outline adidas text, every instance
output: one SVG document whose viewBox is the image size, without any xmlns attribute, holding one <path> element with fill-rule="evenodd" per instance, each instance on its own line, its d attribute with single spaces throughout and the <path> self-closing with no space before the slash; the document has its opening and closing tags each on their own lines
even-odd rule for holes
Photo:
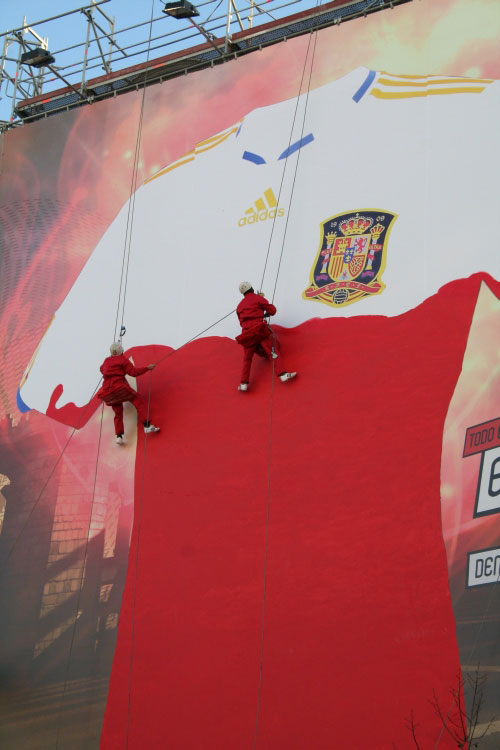
<svg viewBox="0 0 500 750">
<path fill-rule="evenodd" d="M 276 217 L 283 217 L 285 212 L 285 208 L 273 208 L 269 210 L 267 209 L 257 212 L 256 212 L 247 217 L 241 217 L 238 221 L 238 226 L 242 227 L 248 224 L 256 223 L 260 221 L 264 221 L 268 219 L 273 219 Z"/>
</svg>

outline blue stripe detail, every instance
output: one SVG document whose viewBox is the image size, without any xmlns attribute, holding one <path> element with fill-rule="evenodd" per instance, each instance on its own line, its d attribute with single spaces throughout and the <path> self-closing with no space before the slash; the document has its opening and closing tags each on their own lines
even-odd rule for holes
<svg viewBox="0 0 500 750">
<path fill-rule="evenodd" d="M 261 164 L 265 164 L 266 162 L 264 158 L 258 155 L 248 151 L 244 151 L 242 158 L 249 161 L 259 165 Z"/>
<path fill-rule="evenodd" d="M 376 71 L 371 70 L 368 74 L 366 79 L 358 90 L 353 96 L 352 98 L 357 104 L 361 100 L 373 82 L 376 76 Z"/>
<path fill-rule="evenodd" d="M 279 160 L 286 158 L 301 148 L 314 140 L 314 135 L 311 133 L 301 139 L 290 146 L 278 157 L 278 161 Z"/>
<path fill-rule="evenodd" d="M 19 387 L 17 391 L 16 398 L 17 406 L 20 412 L 24 413 L 30 411 L 31 409 L 23 400 L 20 394 L 20 390 Z"/>
</svg>

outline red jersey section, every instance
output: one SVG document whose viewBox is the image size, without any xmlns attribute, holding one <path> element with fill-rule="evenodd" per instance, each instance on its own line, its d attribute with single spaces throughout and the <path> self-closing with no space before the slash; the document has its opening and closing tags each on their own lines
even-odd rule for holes
<svg viewBox="0 0 500 750">
<path fill-rule="evenodd" d="M 128 574 L 101 747 L 228 749 L 257 747 L 263 750 L 317 748 L 409 749 L 415 746 L 404 720 L 413 711 L 422 746 L 434 746 L 442 728 L 429 703 L 435 690 L 445 714 L 460 670 L 440 516 L 440 466 L 443 425 L 461 365 L 479 287 L 483 278 L 498 297 L 500 285 L 482 274 L 450 284 L 416 309 L 394 319 L 372 316 L 310 321 L 292 330 L 279 330 L 283 351 L 300 374 L 296 381 L 284 384 L 274 379 L 268 362 L 256 362 L 249 393 L 237 392 L 241 348 L 228 339 L 208 338 L 194 342 L 168 358 L 154 371 L 151 405 L 163 431 L 152 440 L 140 432 L 136 469 L 135 521 Z M 262 686 L 255 746 L 262 644 Z M 454 747 L 444 732 L 438 747 Z"/>
</svg>

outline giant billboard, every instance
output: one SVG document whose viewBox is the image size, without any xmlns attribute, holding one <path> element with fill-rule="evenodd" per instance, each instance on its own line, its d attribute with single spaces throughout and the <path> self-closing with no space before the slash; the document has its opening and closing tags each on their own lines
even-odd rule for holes
<svg viewBox="0 0 500 750">
<path fill-rule="evenodd" d="M 500 413 L 495 412 L 500 265 L 496 236 L 499 167 L 500 64 L 496 50 L 500 8 L 491 0 L 422 0 L 281 43 L 238 60 L 24 127 L 3 137 L 0 191 L 3 242 L 1 308 L 3 422 L 0 509 L 2 693 L 7 710 L 0 731 L 4 747 L 353 748 L 455 747 L 473 731 L 492 744 L 498 655 L 500 552 L 498 529 Z M 157 365 L 134 383 L 160 433 L 146 435 L 132 406 L 125 406 L 124 444 L 117 444 L 113 411 L 96 396 L 110 344 L 119 338 L 135 366 Z M 240 370 L 245 349 L 237 344 L 239 283 L 246 280 L 278 309 L 272 323 L 277 360 L 255 357 L 250 372 Z M 474 708 L 473 689 L 481 693 L 481 713 L 464 728 Z"/>
</svg>

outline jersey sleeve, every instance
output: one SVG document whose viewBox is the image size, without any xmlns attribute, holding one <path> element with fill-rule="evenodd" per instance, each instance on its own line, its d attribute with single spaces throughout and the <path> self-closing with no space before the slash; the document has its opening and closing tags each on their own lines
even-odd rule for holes
<svg viewBox="0 0 500 750">
<path fill-rule="evenodd" d="M 129 360 L 125 358 L 126 362 L 124 367 L 126 374 L 132 377 L 137 377 L 144 374 L 148 371 L 148 367 L 135 367 Z"/>
</svg>

